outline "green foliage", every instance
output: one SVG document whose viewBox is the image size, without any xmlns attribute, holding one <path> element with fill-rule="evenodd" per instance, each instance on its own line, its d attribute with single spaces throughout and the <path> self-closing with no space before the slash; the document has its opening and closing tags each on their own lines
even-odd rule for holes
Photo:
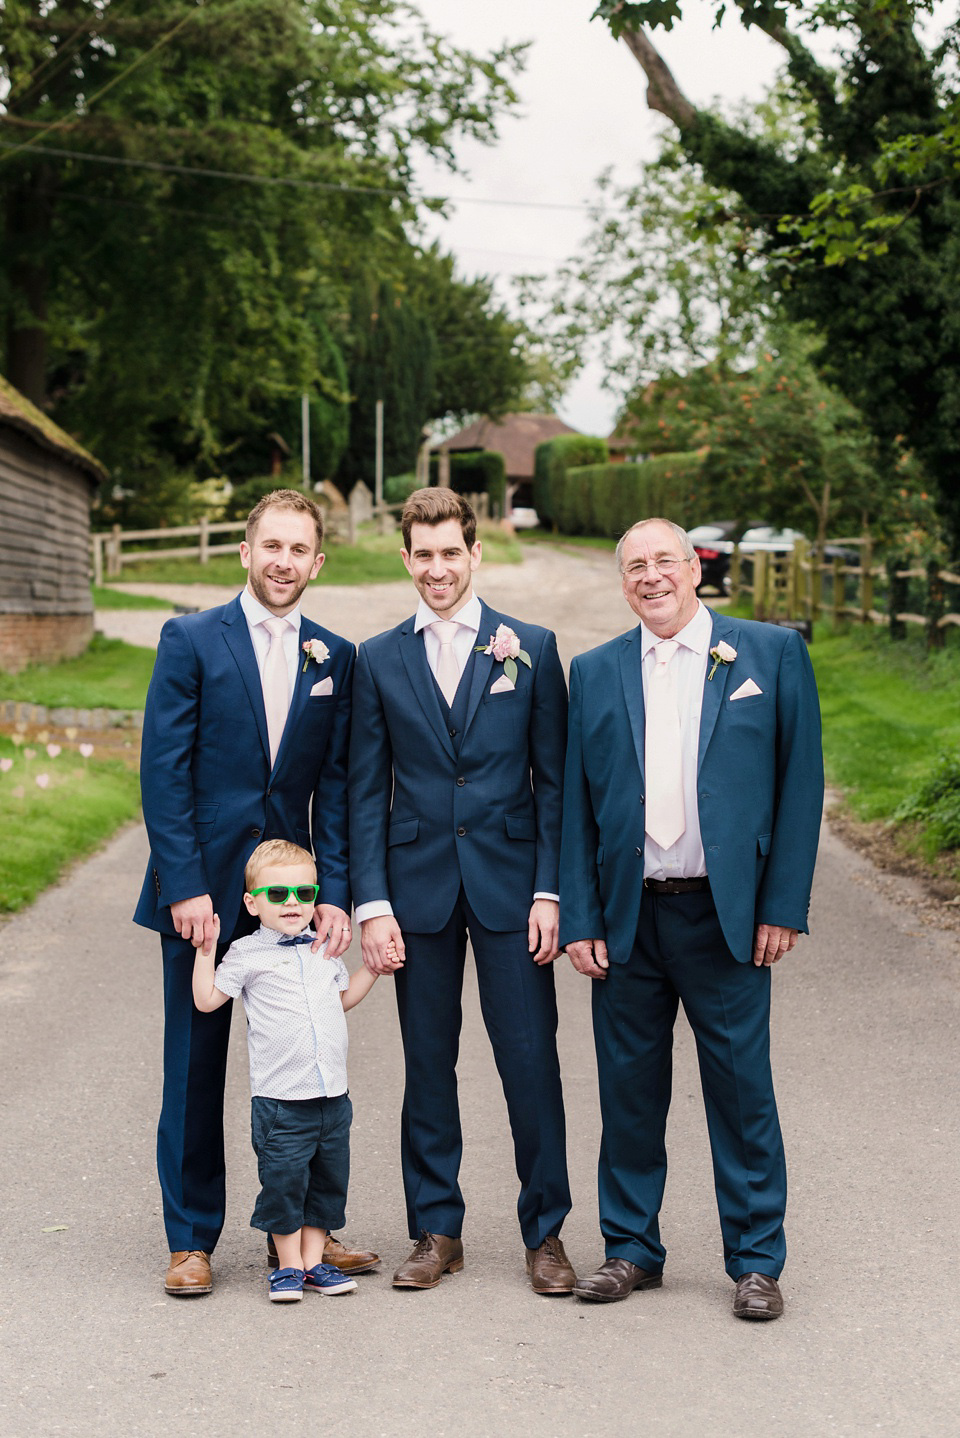
<svg viewBox="0 0 960 1438">
<path fill-rule="evenodd" d="M 558 509 L 561 502 L 566 471 L 571 467 L 607 462 L 608 452 L 606 441 L 598 437 L 579 435 L 561 435 L 537 445 L 534 462 L 533 501 L 540 523 L 546 526 L 559 522 Z"/>
<path fill-rule="evenodd" d="M 905 798 L 895 811 L 894 818 L 899 821 L 915 823 L 923 826 L 921 842 L 924 851 L 930 856 L 944 850 L 960 850 L 960 750 L 941 755 L 928 775 Z"/>
<path fill-rule="evenodd" d="M 610 463 L 572 468 L 566 471 L 554 491 L 555 503 L 554 522 L 561 533 L 599 535 L 617 539 L 638 519 L 661 515 L 687 527 L 705 516 L 697 516 L 695 507 L 701 483 L 702 456 L 697 452 L 660 455 L 638 463 Z"/>
<path fill-rule="evenodd" d="M 400 475 L 395 475 L 385 478 L 383 487 L 384 501 L 389 504 L 397 504 L 402 503 L 421 485 L 415 472 Z"/>
<path fill-rule="evenodd" d="M 449 455 L 451 488 L 460 494 L 488 493 L 491 517 L 501 517 L 505 514 L 506 492 L 506 471 L 504 457 L 499 451 L 477 451 Z M 439 471 L 439 459 L 435 455 L 430 458 L 430 472 L 431 484 L 436 484 Z"/>
</svg>

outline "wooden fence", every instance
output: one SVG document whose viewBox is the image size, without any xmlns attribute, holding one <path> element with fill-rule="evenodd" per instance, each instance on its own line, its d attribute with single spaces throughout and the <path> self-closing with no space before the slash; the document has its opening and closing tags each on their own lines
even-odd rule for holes
<svg viewBox="0 0 960 1438">
<path fill-rule="evenodd" d="M 877 565 L 871 537 L 830 541 L 831 545 L 859 551 L 859 564 L 850 564 L 841 556 L 819 559 L 816 547 L 799 540 L 790 554 L 778 555 L 761 551 L 742 555 L 736 545 L 731 558 L 731 597 L 735 603 L 743 592 L 752 595 L 754 618 L 810 622 L 826 616 L 837 626 L 847 621 L 888 626 L 892 640 L 905 638 L 909 624 L 925 626 L 929 648 L 943 647 L 947 627 L 960 624 L 960 615 L 953 607 L 960 597 L 952 590 L 949 605 L 947 597 L 950 586 L 960 586 L 960 576 L 931 560 L 925 567 L 904 568 L 896 557 Z"/>
</svg>

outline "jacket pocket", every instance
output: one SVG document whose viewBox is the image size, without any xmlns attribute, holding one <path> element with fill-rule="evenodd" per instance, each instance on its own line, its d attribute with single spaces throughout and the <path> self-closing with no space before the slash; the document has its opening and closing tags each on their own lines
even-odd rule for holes
<svg viewBox="0 0 960 1438">
<path fill-rule="evenodd" d="M 516 815 L 506 814 L 505 819 L 505 825 L 508 836 L 512 839 L 535 842 L 537 837 L 535 816 L 529 815 Z"/>
<path fill-rule="evenodd" d="M 764 834 L 757 837 L 758 853 L 763 856 L 768 856 L 770 851 L 771 843 L 771 834 Z"/>
<path fill-rule="evenodd" d="M 417 838 L 419 827 L 419 818 L 411 818 L 391 821 L 388 828 L 387 845 L 390 847 L 411 842 Z"/>
</svg>

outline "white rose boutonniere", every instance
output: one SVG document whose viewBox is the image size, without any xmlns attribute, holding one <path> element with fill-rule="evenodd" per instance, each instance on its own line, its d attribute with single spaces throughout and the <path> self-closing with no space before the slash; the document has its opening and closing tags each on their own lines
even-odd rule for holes
<svg viewBox="0 0 960 1438">
<path fill-rule="evenodd" d="M 710 649 L 709 654 L 714 662 L 707 677 L 712 680 L 718 666 L 732 663 L 737 658 L 737 651 L 724 641 L 720 641 L 716 646 Z"/>
<path fill-rule="evenodd" d="M 518 635 L 508 626 L 501 624 L 495 635 L 491 636 L 488 645 L 476 645 L 476 652 L 491 654 L 495 660 L 503 663 L 504 674 L 511 683 L 515 685 L 518 672 L 516 663 L 518 659 L 529 668 L 532 666 L 529 654 L 522 650 Z"/>
<path fill-rule="evenodd" d="M 301 673 L 305 671 L 311 659 L 319 665 L 325 664 L 329 657 L 329 648 L 320 640 L 315 638 L 303 642 L 301 647 L 306 656 Z"/>
</svg>

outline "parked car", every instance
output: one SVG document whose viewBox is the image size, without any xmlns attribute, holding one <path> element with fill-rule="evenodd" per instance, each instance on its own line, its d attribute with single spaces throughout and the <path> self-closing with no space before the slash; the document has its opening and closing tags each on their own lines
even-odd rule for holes
<svg viewBox="0 0 960 1438">
<path fill-rule="evenodd" d="M 730 587 L 730 561 L 737 535 L 738 526 L 733 521 L 720 521 L 692 528 L 688 533 L 701 562 L 701 588 L 712 587 L 723 593 L 728 592 Z M 801 532 L 788 527 L 781 529 L 771 525 L 754 525 L 743 530 L 739 539 L 739 549 L 742 558 L 760 552 L 784 555 L 792 552 L 796 540 L 806 538 Z M 848 564 L 856 564 L 860 558 L 857 552 L 828 542 L 824 548 L 824 558 L 831 559 L 838 557 Z"/>
</svg>

